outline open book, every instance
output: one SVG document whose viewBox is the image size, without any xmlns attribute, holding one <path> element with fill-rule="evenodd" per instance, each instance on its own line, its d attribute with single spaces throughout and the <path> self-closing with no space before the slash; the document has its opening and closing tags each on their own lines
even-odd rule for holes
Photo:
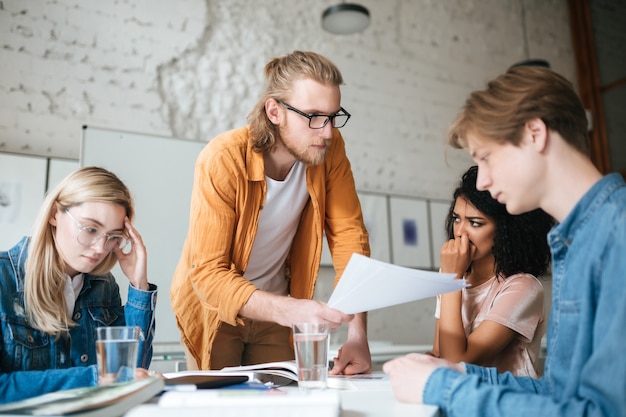
<svg viewBox="0 0 626 417">
<path fill-rule="evenodd" d="M 133 407 L 147 401 L 162 391 L 164 386 L 164 380 L 157 378 L 148 378 L 142 380 L 65 390 L 43 395 L 20 401 L 10 403 L 0 406 L 0 417 L 7 417 L 42 416 L 51 417 L 71 415 L 73 417 L 111 417 L 120 416 Z"/>
<path fill-rule="evenodd" d="M 297 370 L 295 361 L 283 361 L 281 362 L 273 362 L 254 365 L 227 367 L 220 370 L 191 370 L 167 373 L 164 373 L 165 378 L 173 378 L 192 375 L 208 375 L 223 376 L 234 375 L 239 376 L 243 375 L 248 377 L 249 381 L 258 381 L 271 386 L 282 386 L 291 384 L 297 381 Z"/>
<path fill-rule="evenodd" d="M 167 378 L 184 375 L 247 375 L 250 381 L 259 381 L 268 385 L 275 386 L 282 386 L 297 383 L 298 379 L 297 374 L 297 368 L 295 360 L 287 361 L 271 362 L 252 365 L 226 367 L 219 370 L 208 370 L 204 371 L 194 370 L 176 372 L 163 374 Z M 386 375 L 381 373 L 375 373 L 371 374 L 363 374 L 346 376 L 342 375 L 329 375 L 327 381 L 327 387 L 337 389 L 376 389 L 380 387 L 389 387 L 389 381 Z"/>
<path fill-rule="evenodd" d="M 294 359 L 293 361 L 285 361 L 264 363 L 251 365 L 228 367 L 224 368 L 220 371 L 229 373 L 236 372 L 252 372 L 252 380 L 257 380 L 264 383 L 270 383 L 274 385 L 287 385 L 298 381 L 297 366 Z"/>
</svg>

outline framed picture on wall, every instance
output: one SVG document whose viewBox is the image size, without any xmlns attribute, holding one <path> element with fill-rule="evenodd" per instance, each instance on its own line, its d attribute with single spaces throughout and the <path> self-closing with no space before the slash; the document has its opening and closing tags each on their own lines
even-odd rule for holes
<svg viewBox="0 0 626 417">
<path fill-rule="evenodd" d="M 364 222 L 369 234 L 371 253 L 371 258 L 390 263 L 391 259 L 389 222 L 388 207 L 387 201 L 388 197 L 385 195 L 369 194 L 364 192 L 359 194 L 359 198 L 363 212 Z"/>
<path fill-rule="evenodd" d="M 433 267 L 431 263 L 431 244 L 429 230 L 428 212 L 427 201 L 405 197 L 401 197 L 389 196 L 389 202 L 391 234 L 392 262 L 397 265 L 425 269 L 429 269 Z"/>
<path fill-rule="evenodd" d="M 433 267 L 438 270 L 440 266 L 440 255 L 439 257 L 440 250 L 444 242 L 448 241 L 445 229 L 445 222 L 451 202 L 429 200 L 430 216 L 431 234 L 433 261 Z"/>
<path fill-rule="evenodd" d="M 386 262 L 391 262 L 389 221 L 388 206 L 388 196 L 363 192 L 358 192 L 360 202 L 363 214 L 365 226 L 368 231 L 372 258 Z M 326 266 L 332 266 L 332 260 L 326 237 L 324 234 L 321 265 Z"/>
</svg>

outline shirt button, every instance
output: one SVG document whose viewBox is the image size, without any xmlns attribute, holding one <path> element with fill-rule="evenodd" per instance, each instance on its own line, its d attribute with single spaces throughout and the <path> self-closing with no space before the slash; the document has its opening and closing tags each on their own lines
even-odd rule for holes
<svg viewBox="0 0 626 417">
<path fill-rule="evenodd" d="M 29 334 L 27 337 L 27 339 L 29 343 L 33 343 L 34 341 L 34 340 L 33 336 Z"/>
<path fill-rule="evenodd" d="M 86 363 L 87 362 L 89 357 L 88 356 L 87 354 L 82 354 L 80 357 L 80 359 L 82 363 Z"/>
<path fill-rule="evenodd" d="M 76 312 L 73 317 L 74 320 L 79 320 L 82 316 L 83 315 L 79 312 Z"/>
</svg>

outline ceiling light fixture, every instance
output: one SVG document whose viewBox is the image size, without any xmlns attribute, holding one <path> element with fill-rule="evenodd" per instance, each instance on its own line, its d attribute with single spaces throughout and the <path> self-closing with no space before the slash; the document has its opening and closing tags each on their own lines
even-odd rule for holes
<svg viewBox="0 0 626 417">
<path fill-rule="evenodd" d="M 329 7 L 322 13 L 322 27 L 327 31 L 334 34 L 351 34 L 359 32 L 368 27 L 370 20 L 370 15 L 368 9 L 360 5 L 352 3 L 343 3 Z"/>
<path fill-rule="evenodd" d="M 549 69 L 551 68 L 549 63 L 547 60 L 541 59 L 527 59 L 516 63 L 512 65 L 511 66 L 510 68 L 521 66 L 526 66 L 541 67 Z"/>
</svg>

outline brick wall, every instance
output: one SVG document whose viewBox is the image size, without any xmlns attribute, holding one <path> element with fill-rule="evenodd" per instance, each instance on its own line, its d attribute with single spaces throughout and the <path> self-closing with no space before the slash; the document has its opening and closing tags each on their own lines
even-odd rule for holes
<svg viewBox="0 0 626 417">
<path fill-rule="evenodd" d="M 78 159 L 83 125 L 206 141 L 221 131 L 243 125 L 262 87 L 262 68 L 269 58 L 295 49 L 312 50 L 325 54 L 339 65 L 346 81 L 341 104 L 354 115 L 343 131 L 359 190 L 449 200 L 453 186 L 470 162 L 464 152 L 445 148 L 444 133 L 468 94 L 513 64 L 527 58 L 546 58 L 555 69 L 574 82 L 575 73 L 566 2 L 559 0 L 358 0 L 371 11 L 371 26 L 361 34 L 342 36 L 327 34 L 319 26 L 322 10 L 338 1 L 331 0 L 0 0 L 0 152 L 5 152 Z M 370 333 L 374 338 L 404 343 L 431 343 L 433 333 L 432 302 L 428 300 L 373 312 L 370 316 Z M 323 267 L 317 294 L 326 301 L 332 289 L 332 271 Z"/>
<path fill-rule="evenodd" d="M 372 25 L 362 34 L 343 36 L 327 34 L 320 27 L 321 12 L 334 1 L 284 0 L 117 0 L 0 0 L 0 151 L 78 159 L 82 124 L 204 141 L 223 131 L 243 124 L 262 87 L 262 67 L 270 57 L 296 49 L 316 50 L 332 58 L 344 72 L 343 104 L 354 116 L 344 131 L 359 189 L 435 198 L 448 198 L 453 183 L 470 162 L 462 151 L 444 150 L 444 132 L 469 91 L 483 86 L 486 80 L 504 71 L 511 64 L 531 56 L 549 59 L 554 69 L 573 80 L 574 71 L 566 4 L 560 0 L 416 0 L 362 1 L 371 11 Z"/>
</svg>

